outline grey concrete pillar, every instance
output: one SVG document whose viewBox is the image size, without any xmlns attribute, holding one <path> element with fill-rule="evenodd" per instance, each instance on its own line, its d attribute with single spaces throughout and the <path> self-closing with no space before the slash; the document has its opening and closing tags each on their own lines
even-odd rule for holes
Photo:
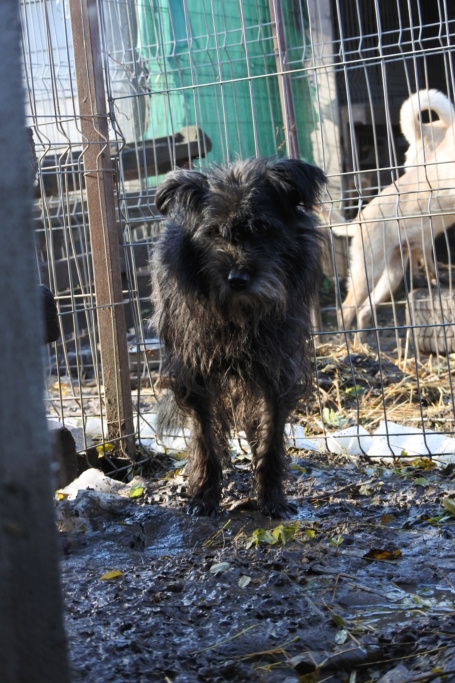
<svg viewBox="0 0 455 683">
<path fill-rule="evenodd" d="M 37 284 L 31 215 L 32 179 L 29 142 L 24 122 L 24 102 L 20 55 L 20 30 L 17 0 L 1 0 L 0 5 L 0 342 L 0 678 L 3 683 L 65 683 L 69 680 L 66 645 L 62 621 L 62 601 L 59 581 L 57 541 L 54 519 L 50 470 L 50 439 L 48 434 L 43 399 L 42 341 L 43 329 L 40 293 Z"/>
</svg>

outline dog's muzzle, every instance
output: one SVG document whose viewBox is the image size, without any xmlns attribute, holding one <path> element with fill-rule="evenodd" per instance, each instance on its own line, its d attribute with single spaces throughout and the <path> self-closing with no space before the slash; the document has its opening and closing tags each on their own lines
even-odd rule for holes
<svg viewBox="0 0 455 683">
<path fill-rule="evenodd" d="M 248 273 L 244 271 L 231 270 L 228 276 L 228 282 L 231 289 L 235 291 L 241 291 L 245 290 L 248 286 L 250 282 L 250 277 Z"/>
</svg>

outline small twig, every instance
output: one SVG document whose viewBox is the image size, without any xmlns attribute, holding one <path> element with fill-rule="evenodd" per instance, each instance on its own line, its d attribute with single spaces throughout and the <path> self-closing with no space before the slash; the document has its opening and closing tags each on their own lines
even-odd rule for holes
<svg viewBox="0 0 455 683">
<path fill-rule="evenodd" d="M 348 489 L 354 489 L 363 486 L 365 486 L 374 481 L 374 479 L 370 479 L 365 482 L 355 483 L 350 483 L 346 485 L 335 490 L 331 490 L 319 495 L 310 497 L 307 496 L 307 500 L 308 500 L 312 503 L 325 498 L 329 497 L 333 497 L 344 491 Z"/>
<path fill-rule="evenodd" d="M 236 535 L 233 540 L 233 544 L 237 543 L 237 542 L 243 533 L 246 526 L 246 524 L 244 524 L 240 529 Z"/>
<path fill-rule="evenodd" d="M 199 654 L 207 651 L 212 650 L 225 644 L 243 635 L 254 628 L 257 628 L 258 624 L 254 624 L 234 635 L 228 638 L 222 640 L 212 645 L 202 649 L 191 652 L 190 654 L 193 655 Z"/>
<path fill-rule="evenodd" d="M 359 667 L 377 665 L 382 664 L 391 664 L 397 662 L 403 661 L 410 660 L 416 657 L 417 652 L 412 652 L 412 653 L 398 657 L 393 657 L 385 659 L 372 661 L 364 664 L 362 663 L 358 665 Z M 418 652 L 419 656 L 428 655 L 441 652 L 447 649 L 448 645 L 444 645 L 439 647 L 421 652 Z M 406 681 L 402 681 L 399 683 L 411 683 L 418 679 L 412 678 Z M 444 672 L 444 674 L 453 672 L 448 672 Z M 413 640 L 413 644 L 415 644 Z"/>
<path fill-rule="evenodd" d="M 284 650 L 285 647 L 299 640 L 299 636 L 295 636 L 295 637 L 288 641 L 282 644 L 268 650 L 258 651 L 252 652 L 245 654 L 236 656 L 229 658 L 232 660 L 242 661 L 266 655 L 270 655 L 283 654 L 287 656 Z"/>
<path fill-rule="evenodd" d="M 353 640 L 357 647 L 361 647 L 360 643 L 351 632 L 348 628 L 343 629 L 345 630 L 349 637 Z M 322 603 L 327 610 L 334 616 L 340 618 L 338 614 L 326 603 L 324 599 L 322 599 Z M 337 579 L 338 581 L 338 576 Z M 344 624 L 344 619 L 343 622 Z"/>
<path fill-rule="evenodd" d="M 443 570 L 438 567 L 431 566 L 432 569 L 436 569 L 436 571 L 440 573 L 448 584 L 452 590 L 455 590 L 455 586 L 454 585 L 448 577 Z"/>
<path fill-rule="evenodd" d="M 455 670 L 450 670 L 448 671 L 435 671 L 424 673 L 418 674 L 405 679 L 402 679 L 400 683 L 418 683 L 422 681 L 430 681 L 435 678 L 446 679 L 447 676 L 455 673 Z"/>
<path fill-rule="evenodd" d="M 223 535 L 223 544 L 224 542 L 224 531 L 231 522 L 230 518 L 222 528 L 218 530 L 211 536 L 201 545 L 204 547 L 209 547 L 214 544 L 215 541 L 219 535 Z"/>
</svg>

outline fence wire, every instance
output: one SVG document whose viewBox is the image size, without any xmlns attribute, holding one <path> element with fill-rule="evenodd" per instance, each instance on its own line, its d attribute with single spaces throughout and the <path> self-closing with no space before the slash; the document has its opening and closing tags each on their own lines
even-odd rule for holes
<svg viewBox="0 0 455 683">
<path fill-rule="evenodd" d="M 97 306 L 85 185 L 84 150 L 88 144 L 82 133 L 69 5 L 82 0 L 21 0 L 24 83 L 37 167 L 35 198 L 36 259 L 39 279 L 55 293 L 62 337 L 47 348 L 48 417 L 81 433 L 76 448 L 92 465 L 100 454 L 109 472 L 151 459 L 157 451 L 185 448 L 186 433 L 158 444 L 154 430 L 156 400 L 166 391 L 165 378 L 159 378 L 160 344 L 148 322 L 151 314 L 149 258 L 161 221 L 154 204 L 155 189 L 167 171 L 175 167 L 200 168 L 252 156 L 281 156 L 294 153 L 324 168 L 330 181 L 318 219 L 329 237 L 320 290 L 320 318 L 314 345 L 316 383 L 313 398 L 301 406 L 288 430 L 291 447 L 326 449 L 375 457 L 439 455 L 441 462 L 453 462 L 455 449 L 453 374 L 455 346 L 452 258 L 455 211 L 455 129 L 453 125 L 455 7 L 444 1 L 322 0 L 103 0 L 97 4 L 102 66 L 106 98 L 122 282 L 137 451 L 133 459 L 110 447 L 101 361 Z M 400 128 L 400 111 L 409 97 L 419 92 L 404 127 Z M 426 92 L 439 91 L 444 97 L 428 104 Z M 88 60 L 88 45 L 84 43 L 81 54 Z M 244 449 L 241 438 L 232 448 Z"/>
</svg>

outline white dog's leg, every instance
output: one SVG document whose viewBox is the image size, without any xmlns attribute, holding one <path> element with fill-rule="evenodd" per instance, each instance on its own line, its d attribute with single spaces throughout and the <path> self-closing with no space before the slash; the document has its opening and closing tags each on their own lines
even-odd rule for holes
<svg viewBox="0 0 455 683">
<path fill-rule="evenodd" d="M 370 296 L 360 308 L 358 313 L 357 320 L 359 330 L 365 329 L 368 325 L 373 313 L 379 304 L 389 299 L 393 296 L 393 292 L 398 288 L 403 278 L 403 273 L 406 269 L 409 257 L 408 249 L 403 248 L 403 260 L 400 247 L 396 247 L 387 262 L 386 268 L 379 279 L 375 287 L 371 292 Z"/>
</svg>

